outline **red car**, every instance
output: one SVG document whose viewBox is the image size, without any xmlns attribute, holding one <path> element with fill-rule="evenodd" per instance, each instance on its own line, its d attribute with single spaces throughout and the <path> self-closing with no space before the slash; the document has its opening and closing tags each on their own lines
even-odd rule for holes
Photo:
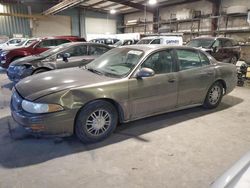
<svg viewBox="0 0 250 188">
<path fill-rule="evenodd" d="M 8 68 L 9 64 L 15 60 L 27 56 L 39 54 L 49 49 L 50 48 L 66 43 L 71 42 L 76 42 L 80 41 L 84 42 L 87 41 L 83 38 L 81 38 L 74 36 L 58 36 L 54 37 L 49 37 L 43 38 L 31 44 L 30 46 L 22 48 L 15 49 L 8 51 L 2 51 L 0 55 L 0 66 L 3 68 Z"/>
</svg>

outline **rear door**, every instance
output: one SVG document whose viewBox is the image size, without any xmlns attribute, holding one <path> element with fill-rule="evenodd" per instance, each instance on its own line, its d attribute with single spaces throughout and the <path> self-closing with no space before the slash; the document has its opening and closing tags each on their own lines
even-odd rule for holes
<svg viewBox="0 0 250 188">
<path fill-rule="evenodd" d="M 176 53 L 178 60 L 179 69 L 178 76 L 179 85 L 178 86 L 178 107 L 202 103 L 205 98 L 208 89 L 212 84 L 214 80 L 215 75 L 215 71 L 213 66 L 205 54 L 196 50 L 186 49 L 176 49 Z"/>
<path fill-rule="evenodd" d="M 175 108 L 177 101 L 177 93 L 178 79 L 175 67 L 176 64 L 172 54 L 172 50 L 165 50 L 159 51 L 154 53 L 147 58 L 144 62 L 139 69 L 144 67 L 153 69 L 155 71 L 155 75 L 151 77 L 143 78 L 129 78 L 129 99 L 131 102 L 131 118 L 134 119 L 140 118 L 151 115 L 164 112 L 169 110 Z"/>
</svg>

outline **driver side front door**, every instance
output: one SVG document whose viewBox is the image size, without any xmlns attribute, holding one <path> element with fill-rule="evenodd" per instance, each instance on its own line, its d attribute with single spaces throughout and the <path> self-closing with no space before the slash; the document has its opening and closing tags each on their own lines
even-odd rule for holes
<svg viewBox="0 0 250 188">
<path fill-rule="evenodd" d="M 166 50 L 162 51 L 159 51 L 149 56 L 142 64 L 140 68 L 147 67 L 145 68 L 150 68 L 155 71 L 155 76 L 144 78 L 138 78 L 134 77 L 129 80 L 129 100 L 131 101 L 130 110 L 131 111 L 130 118 L 133 119 L 137 119 L 156 114 L 165 112 L 169 110 L 174 108 L 177 104 L 177 92 L 178 78 L 176 70 L 176 64 L 172 54 L 172 50 Z"/>
</svg>

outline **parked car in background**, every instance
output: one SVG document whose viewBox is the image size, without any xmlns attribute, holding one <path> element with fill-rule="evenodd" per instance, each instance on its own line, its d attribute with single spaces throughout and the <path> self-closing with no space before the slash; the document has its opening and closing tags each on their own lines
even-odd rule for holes
<svg viewBox="0 0 250 188">
<path fill-rule="evenodd" d="M 78 42 L 73 42 L 71 43 L 66 43 L 37 55 L 28 56 L 17 60 L 11 63 L 7 70 L 7 75 L 11 81 L 17 82 L 26 77 L 32 75 L 52 70 L 72 67 L 81 66 L 85 65 L 94 59 L 103 54 L 111 49 L 109 46 L 101 44 L 94 43 Z"/>
<path fill-rule="evenodd" d="M 110 46 L 115 47 L 116 47 L 128 45 L 132 45 L 136 44 L 139 40 L 130 39 L 126 39 L 124 40 L 120 40 L 113 45 Z"/>
<path fill-rule="evenodd" d="M 111 38 L 100 38 L 96 39 L 93 39 L 88 42 L 101 43 L 99 44 L 113 45 L 117 42 L 119 41 L 119 39 Z"/>
<path fill-rule="evenodd" d="M 236 64 L 240 57 L 241 53 L 241 49 L 237 42 L 234 40 L 230 38 L 220 37 L 199 37 L 190 41 L 186 46 L 200 48 L 204 51 L 208 52 L 209 53 L 217 60 L 223 62 Z"/>
<path fill-rule="evenodd" d="M 23 57 L 27 57 L 26 56 L 39 54 L 49 49 L 65 43 L 71 42 L 75 42 L 80 41 L 85 42 L 85 39 L 74 36 L 59 36 L 55 37 L 49 37 L 40 39 L 36 42 L 32 43 L 30 46 L 16 49 L 12 50 L 7 50 L 2 52 L 0 58 L 0 66 L 3 68 L 8 68 L 9 64 L 14 61 Z"/>
<path fill-rule="evenodd" d="M 109 136 L 115 129 L 118 123 L 127 122 L 158 114 L 202 105 L 207 108 L 216 108 L 220 103 L 223 95 L 230 93 L 235 87 L 237 82 L 236 70 L 236 66 L 232 64 L 218 62 L 208 54 L 200 50 L 186 47 L 169 47 L 161 45 L 133 45 L 114 48 L 85 66 L 80 68 L 72 68 L 61 70 L 57 70 L 40 74 L 25 78 L 14 86 L 11 102 L 11 108 L 13 119 L 31 133 L 58 135 L 66 136 L 75 133 L 82 142 L 97 142 Z"/>
<path fill-rule="evenodd" d="M 6 47 L 16 46 L 18 44 L 25 40 L 24 38 L 11 38 L 13 39 L 9 39 L 9 40 L 5 42 L 0 44 L 0 49 Z"/>
<path fill-rule="evenodd" d="M 39 39 L 35 38 L 30 38 L 32 39 L 26 39 L 14 46 L 7 46 L 0 48 L 0 54 L 1 52 L 2 51 L 11 50 L 19 48 L 26 47 L 32 44 L 32 43 L 37 41 Z"/>
<path fill-rule="evenodd" d="M 145 37 L 140 40 L 137 44 L 143 45 L 148 44 L 159 44 L 166 45 L 179 46 L 183 45 L 183 40 L 182 36 L 152 36 L 148 37 Z"/>
</svg>

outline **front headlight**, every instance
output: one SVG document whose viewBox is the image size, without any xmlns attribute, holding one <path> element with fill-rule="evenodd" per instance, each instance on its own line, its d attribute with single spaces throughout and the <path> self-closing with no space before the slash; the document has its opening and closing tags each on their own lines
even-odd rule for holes
<svg viewBox="0 0 250 188">
<path fill-rule="evenodd" d="M 11 51 L 2 51 L 1 54 L 2 57 L 4 57 Z"/>
<path fill-rule="evenodd" d="M 25 100 L 23 100 L 22 103 L 22 108 L 26 111 L 30 113 L 37 113 L 35 114 L 46 113 L 62 111 L 63 109 L 63 107 L 57 104 L 50 104 L 36 103 Z"/>
</svg>

